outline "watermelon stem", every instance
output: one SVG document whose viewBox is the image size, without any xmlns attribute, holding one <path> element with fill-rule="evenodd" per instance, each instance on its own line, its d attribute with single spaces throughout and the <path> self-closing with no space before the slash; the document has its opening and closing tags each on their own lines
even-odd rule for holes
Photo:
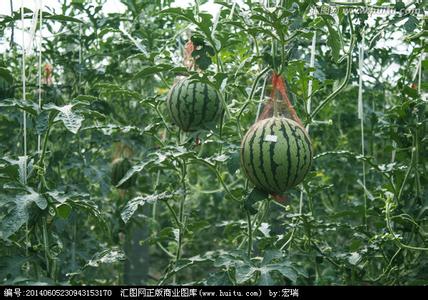
<svg viewBox="0 0 428 300">
<path fill-rule="evenodd" d="M 252 229 L 251 216 L 248 210 L 246 210 L 247 217 L 248 231 L 248 247 L 247 254 L 249 258 L 251 258 L 251 254 L 253 245 L 253 233 Z"/>
<path fill-rule="evenodd" d="M 354 47 L 355 41 L 355 37 L 352 24 L 352 20 L 349 14 L 348 15 L 348 19 L 350 24 L 351 32 L 351 37 L 349 49 L 348 51 L 347 62 L 346 74 L 344 79 L 340 86 L 322 101 L 313 111 L 308 117 L 307 123 L 310 124 L 313 119 L 318 112 L 323 108 L 343 90 L 347 84 L 350 78 L 352 65 L 352 55 Z"/>
<path fill-rule="evenodd" d="M 204 160 L 205 159 L 191 158 L 193 159 L 188 162 L 190 164 L 199 162 L 206 165 L 207 166 L 214 172 L 221 184 L 223 188 L 230 197 L 235 201 L 240 202 L 231 192 L 224 181 L 215 165 L 212 164 Z"/>
<path fill-rule="evenodd" d="M 240 110 L 237 117 L 237 121 L 238 131 L 240 135 L 241 139 L 242 137 L 242 130 L 240 122 L 241 117 L 244 111 L 251 101 L 255 92 L 257 85 L 262 76 L 267 73 L 270 69 L 270 67 L 267 67 L 263 69 L 256 78 L 254 82 L 251 90 L 246 102 L 244 104 Z"/>
</svg>

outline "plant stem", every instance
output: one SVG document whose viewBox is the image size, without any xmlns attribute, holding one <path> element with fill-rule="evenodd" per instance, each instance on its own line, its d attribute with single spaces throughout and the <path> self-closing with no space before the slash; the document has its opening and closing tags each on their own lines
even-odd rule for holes
<svg viewBox="0 0 428 300">
<path fill-rule="evenodd" d="M 346 74 L 344 79 L 341 85 L 334 91 L 323 101 L 316 107 L 310 115 L 307 122 L 309 125 L 314 118 L 317 113 L 323 108 L 335 97 L 342 91 L 347 84 L 350 78 L 352 65 L 352 54 L 355 42 L 355 38 L 352 25 L 352 20 L 349 14 L 348 15 L 348 19 L 350 23 L 351 31 L 351 38 L 350 45 L 347 58 L 347 63 Z"/>
<path fill-rule="evenodd" d="M 272 62 L 273 68 L 276 73 L 278 73 L 278 70 L 276 64 L 276 42 L 273 38 L 272 40 L 271 46 L 272 50 L 271 48 Z"/>
<path fill-rule="evenodd" d="M 251 101 L 253 97 L 258 83 L 262 76 L 268 72 L 270 68 L 268 67 L 266 67 L 266 68 L 262 70 L 256 78 L 254 82 L 250 93 L 246 101 L 240 110 L 238 114 L 237 119 L 238 132 L 240 135 L 241 138 L 242 136 L 242 131 L 240 121 L 242 114 L 245 109 L 249 104 Z"/>
<path fill-rule="evenodd" d="M 200 162 L 206 165 L 211 169 L 213 170 L 220 182 L 225 191 L 229 194 L 234 201 L 240 202 L 240 200 L 238 199 L 232 194 L 222 178 L 219 172 L 215 166 L 208 162 L 202 159 L 193 159 L 193 161 L 190 161 L 187 163 L 191 164 L 196 162 Z"/>
<path fill-rule="evenodd" d="M 394 240 L 400 248 L 404 248 L 412 250 L 421 251 L 428 251 L 428 248 L 422 247 L 413 246 L 405 244 L 402 243 L 397 236 L 392 227 L 391 221 L 391 217 L 392 199 L 388 197 L 385 202 L 385 218 L 387 227 Z"/>
<path fill-rule="evenodd" d="M 10 45 L 10 49 L 12 49 L 14 41 L 14 30 L 15 26 L 11 26 L 11 34 Z M 11 16 L 13 16 L 13 0 L 10 0 L 10 6 L 11 12 Z"/>
<path fill-rule="evenodd" d="M 177 226 L 180 227 L 181 225 L 181 224 L 176 213 L 169 203 L 168 202 L 166 199 L 164 202 L 167 206 L 168 210 L 171 212 L 171 216 L 172 215 Z"/>
<path fill-rule="evenodd" d="M 247 253 L 249 258 L 251 258 L 252 246 L 253 241 L 252 240 L 253 234 L 252 230 L 251 217 L 250 213 L 246 210 L 247 217 L 248 229 L 248 248 Z"/>
<path fill-rule="evenodd" d="M 184 226 L 185 228 L 184 221 L 184 206 L 186 199 L 186 185 L 185 178 L 186 180 L 187 167 L 186 162 L 183 158 L 182 165 L 182 169 L 181 180 L 183 191 L 183 196 L 180 202 L 179 213 L 179 227 L 178 242 L 176 255 L 174 265 L 177 266 L 177 264 L 181 257 L 182 252 L 183 238 Z M 175 275 L 174 277 L 174 283 L 175 281 Z"/>
<path fill-rule="evenodd" d="M 43 242 L 45 255 L 46 269 L 46 274 L 48 278 L 50 274 L 50 264 L 49 255 L 50 257 L 49 249 L 49 245 L 47 229 L 47 221 L 45 216 L 43 219 L 42 227 L 43 237 Z"/>
</svg>

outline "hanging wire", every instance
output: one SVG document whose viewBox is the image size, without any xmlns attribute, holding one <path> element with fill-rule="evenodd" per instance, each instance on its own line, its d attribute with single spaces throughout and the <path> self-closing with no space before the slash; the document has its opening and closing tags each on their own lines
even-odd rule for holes
<svg viewBox="0 0 428 300">
<path fill-rule="evenodd" d="M 21 13 L 22 35 L 22 75 L 21 73 L 22 81 L 22 98 L 25 103 L 26 100 L 26 76 L 25 72 L 26 66 L 26 58 L 25 35 L 24 12 L 24 0 L 21 0 Z M 23 160 L 22 175 L 23 173 L 23 183 L 26 184 L 27 182 L 27 116 L 25 111 L 23 111 L 23 144 L 24 142 L 23 149 L 24 153 Z"/>
<path fill-rule="evenodd" d="M 308 97 L 306 107 L 308 116 L 311 112 L 311 102 L 312 96 L 313 82 L 312 77 L 314 73 L 312 70 L 310 73 L 310 78 L 311 78 L 308 83 Z M 316 32 L 315 30 L 313 36 L 311 46 L 310 65 L 308 66 L 312 69 L 313 69 L 315 65 L 315 59 L 316 39 Z M 303 192 L 304 194 L 303 188 L 300 193 L 299 208 L 299 212 L 300 216 L 302 214 L 303 204 Z M 309 134 L 309 122 L 306 126 L 306 130 Z"/>
<path fill-rule="evenodd" d="M 236 0 L 231 1 L 233 2 L 231 10 L 228 18 L 231 19 L 233 18 L 234 13 L 236 5 Z"/>
<path fill-rule="evenodd" d="M 424 55 L 425 54 L 424 51 L 421 51 L 420 57 L 419 60 L 418 69 L 417 67 L 418 73 L 418 81 L 417 88 L 418 94 L 421 94 L 421 89 L 422 71 L 422 63 Z M 423 46 L 421 43 L 421 47 Z"/>
<path fill-rule="evenodd" d="M 79 54 L 78 52 L 79 58 L 78 56 L 79 64 L 79 80 L 78 78 L 79 84 L 79 88 L 81 88 L 81 82 L 82 64 L 82 41 L 81 43 L 82 37 L 82 26 L 83 25 L 79 24 Z"/>
<path fill-rule="evenodd" d="M 211 37 L 214 39 L 217 27 L 220 17 L 222 6 L 220 6 L 217 12 L 213 17 L 213 23 L 212 28 Z"/>
<path fill-rule="evenodd" d="M 30 36 L 30 40 L 29 38 L 28 43 L 26 46 L 26 53 L 31 54 L 33 49 L 33 42 L 35 39 L 36 32 L 38 19 L 39 11 L 40 8 L 39 7 L 40 2 L 37 1 L 39 0 L 35 0 L 35 9 L 33 13 L 31 24 L 29 32 Z"/>
<path fill-rule="evenodd" d="M 42 35 L 43 13 L 43 0 L 39 0 L 39 25 L 38 46 L 38 106 L 40 111 L 42 107 L 42 95 L 41 80 L 42 76 L 41 72 L 42 68 L 42 42 L 43 38 Z M 41 153 L 41 136 L 42 135 L 38 134 L 37 149 L 38 153 Z"/>
<path fill-rule="evenodd" d="M 364 122 L 363 98 L 363 80 L 362 82 L 363 72 L 364 60 L 365 34 L 363 30 L 359 51 L 359 67 L 358 71 L 359 77 L 358 102 L 358 118 L 360 119 L 361 137 L 361 154 L 364 158 L 365 153 Z M 367 206 L 366 171 L 365 161 L 363 160 L 362 164 L 363 172 L 363 178 L 364 200 L 364 223 L 367 227 Z"/>
<path fill-rule="evenodd" d="M 314 31 L 314 32 L 311 45 L 311 50 L 310 63 L 309 67 L 312 69 L 314 68 L 315 62 L 315 57 L 316 37 L 316 31 Z M 312 97 L 313 81 L 311 78 L 308 83 L 308 96 L 306 108 L 307 108 L 307 112 L 310 116 L 311 110 L 311 101 Z M 310 77 L 312 78 L 314 73 L 312 70 L 310 73 Z M 309 131 L 309 122 L 308 125 L 306 127 L 307 131 Z"/>
<path fill-rule="evenodd" d="M 362 34 L 362 38 L 359 49 L 359 71 L 358 69 L 359 76 L 359 80 L 358 99 L 358 117 L 361 121 L 363 118 L 363 103 L 362 96 L 363 92 L 362 85 L 362 74 L 363 70 L 364 50 L 364 31 Z"/>
</svg>

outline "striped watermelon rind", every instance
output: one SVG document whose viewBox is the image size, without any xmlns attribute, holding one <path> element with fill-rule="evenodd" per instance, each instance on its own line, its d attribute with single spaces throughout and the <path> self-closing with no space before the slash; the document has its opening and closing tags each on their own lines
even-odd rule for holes
<svg viewBox="0 0 428 300">
<path fill-rule="evenodd" d="M 257 188 L 270 193 L 281 194 L 303 181 L 306 175 L 309 171 L 312 163 L 313 154 L 311 143 L 308 135 L 305 129 L 301 127 L 298 123 L 290 119 L 281 117 L 273 117 L 259 121 L 252 126 L 245 135 L 241 144 L 241 166 L 244 173 L 247 177 Z"/>
<path fill-rule="evenodd" d="M 211 129 L 215 126 L 223 110 L 223 108 L 221 96 L 214 87 L 206 83 L 195 81 L 188 78 L 183 78 L 176 82 L 168 93 L 167 100 L 167 106 L 169 114 L 173 122 L 184 131 L 194 131 L 202 129 Z"/>
</svg>

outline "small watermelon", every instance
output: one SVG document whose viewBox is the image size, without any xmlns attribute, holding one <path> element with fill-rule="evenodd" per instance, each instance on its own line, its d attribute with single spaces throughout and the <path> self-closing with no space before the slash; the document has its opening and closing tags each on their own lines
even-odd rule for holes
<svg viewBox="0 0 428 300">
<path fill-rule="evenodd" d="M 244 137 L 241 144 L 241 164 L 243 172 L 254 185 L 258 188 L 269 193 L 280 194 L 303 181 L 311 166 L 312 160 L 312 149 L 310 140 L 305 129 L 301 127 L 298 123 L 290 119 L 281 117 L 272 117 L 257 122 L 250 128 Z"/>
<path fill-rule="evenodd" d="M 214 127 L 223 110 L 222 102 L 219 93 L 210 84 L 199 82 L 195 82 L 187 78 L 185 78 L 176 82 L 169 92 L 167 99 L 167 106 L 170 116 L 174 123 L 184 131 L 195 131 L 201 129 L 209 129 Z"/>
<path fill-rule="evenodd" d="M 137 177 L 133 176 L 119 186 L 117 186 L 123 177 L 127 174 L 128 170 L 130 170 L 132 166 L 131 162 L 126 158 L 122 157 L 119 157 L 112 162 L 112 172 L 111 181 L 112 185 L 113 185 L 120 189 L 127 189 L 131 187 L 135 184 L 136 178 Z"/>
</svg>

